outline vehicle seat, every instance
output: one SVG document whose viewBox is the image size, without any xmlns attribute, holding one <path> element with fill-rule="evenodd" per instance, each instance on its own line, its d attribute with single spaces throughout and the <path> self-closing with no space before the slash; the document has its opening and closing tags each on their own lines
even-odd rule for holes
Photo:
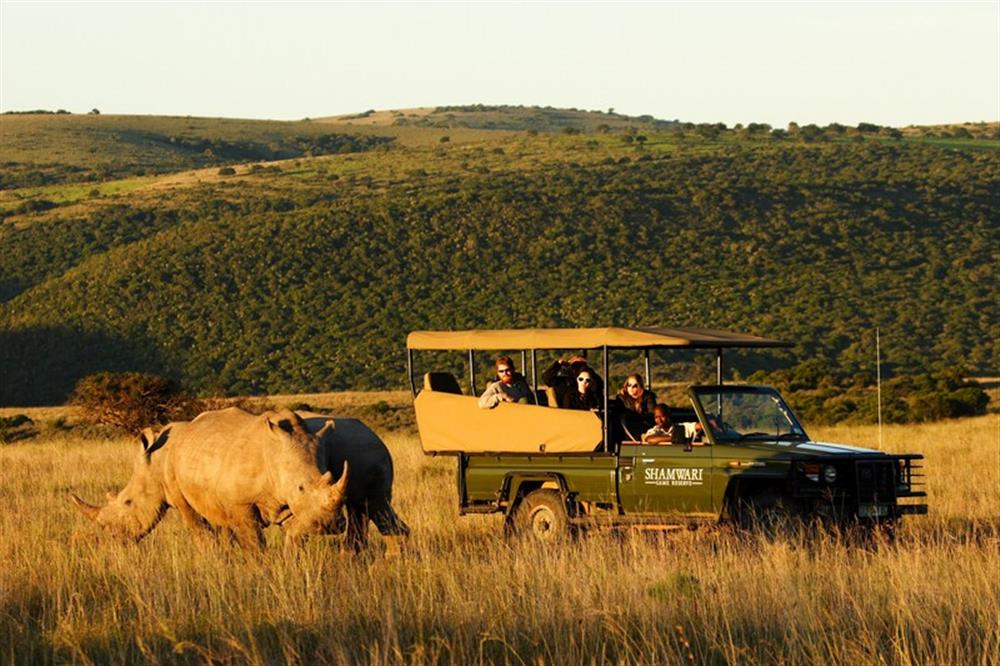
<svg viewBox="0 0 1000 666">
<path fill-rule="evenodd" d="M 535 393 L 536 405 L 545 407 L 546 406 L 550 406 L 549 404 L 548 395 L 544 389 L 538 389 L 533 393 Z"/>
<path fill-rule="evenodd" d="M 545 389 L 546 403 L 548 407 L 553 408 L 559 408 L 558 398 L 556 392 L 555 388 L 551 387 L 546 387 Z"/>
<path fill-rule="evenodd" d="M 424 390 L 456 394 L 462 395 L 463 392 L 456 378 L 451 373 L 445 372 L 429 372 L 424 375 Z"/>
</svg>

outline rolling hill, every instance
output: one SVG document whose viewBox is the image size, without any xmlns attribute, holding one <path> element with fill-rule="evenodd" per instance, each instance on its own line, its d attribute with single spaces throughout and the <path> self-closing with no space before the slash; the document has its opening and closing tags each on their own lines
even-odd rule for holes
<svg viewBox="0 0 1000 666">
<path fill-rule="evenodd" d="M 2 183 L 20 183 L 27 165 L 49 165 L 57 180 L 42 186 L 8 187 L 0 193 L 0 244 L 0 405 L 61 402 L 79 377 L 98 370 L 150 370 L 172 375 L 198 391 L 248 394 L 398 387 L 404 383 L 404 334 L 418 328 L 633 324 L 723 327 L 793 340 L 794 351 L 735 361 L 737 369 L 776 367 L 815 357 L 844 374 L 871 370 L 871 330 L 882 329 L 884 356 L 895 371 L 959 368 L 989 373 L 1000 358 L 997 264 L 1000 235 L 1000 142 L 982 138 L 897 136 L 883 129 L 827 128 L 794 132 L 609 118 L 601 113 L 469 107 L 425 113 L 449 122 L 356 124 L 345 118 L 294 123 L 138 118 L 99 117 L 103 131 L 74 143 L 65 137 L 80 129 L 62 116 L 0 117 L 4 136 L 20 131 L 18 142 L 0 147 Z M 202 125 L 198 141 L 271 145 L 273 159 L 226 157 L 207 164 L 172 147 L 142 144 L 156 166 L 139 174 L 130 132 L 171 136 L 177 122 Z M 302 136 L 329 142 L 330 152 L 291 149 Z M 84 159 L 94 145 L 104 161 L 95 181 Z M 38 127 L 34 144 L 19 124 L 27 118 Z M 582 120 L 559 126 L 560 119 L 582 113 Z"/>
</svg>

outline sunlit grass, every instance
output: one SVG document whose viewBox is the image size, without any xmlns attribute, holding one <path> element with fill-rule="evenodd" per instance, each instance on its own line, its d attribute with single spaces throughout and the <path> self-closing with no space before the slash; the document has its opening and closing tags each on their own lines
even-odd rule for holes
<svg viewBox="0 0 1000 666">
<path fill-rule="evenodd" d="M 954 422 L 885 429 L 885 448 L 927 454 L 931 515 L 909 520 L 897 546 L 871 550 L 845 546 L 826 538 L 740 541 L 724 530 L 658 536 L 597 533 L 550 553 L 505 543 L 497 516 L 457 517 L 453 459 L 424 457 L 414 436 L 386 434 L 398 470 L 394 504 L 414 532 L 402 560 L 383 559 L 376 534 L 371 555 L 357 559 L 341 553 L 335 538 L 316 539 L 295 559 L 283 559 L 276 532 L 264 557 L 195 541 L 172 514 L 138 547 L 125 547 L 97 538 L 67 499 L 72 490 L 94 501 L 125 483 L 136 444 L 124 439 L 82 441 L 67 435 L 0 448 L 0 608 L 0 656 L 11 662 L 235 661 L 257 663 L 316 661 L 379 663 L 680 663 L 692 658 L 697 663 L 990 663 L 998 653 L 1000 605 L 1000 442 L 996 415 Z M 877 444 L 875 427 L 813 428 L 818 439 Z"/>
</svg>

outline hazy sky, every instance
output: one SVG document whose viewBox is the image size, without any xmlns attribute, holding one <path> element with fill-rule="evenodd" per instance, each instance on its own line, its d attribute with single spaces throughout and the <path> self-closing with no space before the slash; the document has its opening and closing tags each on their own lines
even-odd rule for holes
<svg viewBox="0 0 1000 666">
<path fill-rule="evenodd" d="M 607 110 L 695 122 L 856 123 L 860 121 L 899 125 L 1000 119 L 1000 1 L 934 3 L 731 3 L 498 3 L 28 2 L 0 0 L 0 110 L 47 108 L 83 112 L 97 106 L 103 113 L 158 114 L 293 119 L 378 109 L 477 103 L 535 105 Z"/>
</svg>

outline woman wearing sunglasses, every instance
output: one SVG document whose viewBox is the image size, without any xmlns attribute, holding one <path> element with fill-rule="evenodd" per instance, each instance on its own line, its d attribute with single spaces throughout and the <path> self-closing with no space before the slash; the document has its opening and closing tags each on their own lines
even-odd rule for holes
<svg viewBox="0 0 1000 666">
<path fill-rule="evenodd" d="M 483 409 L 492 409 L 502 402 L 526 402 L 533 405 L 535 401 L 531 389 L 523 375 L 515 371 L 512 359 L 508 356 L 500 356 L 495 361 L 497 380 L 490 383 L 479 400 L 479 407 Z"/>
<path fill-rule="evenodd" d="M 644 388 L 643 377 L 638 374 L 630 374 L 616 397 L 624 413 L 631 413 L 643 415 L 652 415 L 657 403 L 655 393 Z"/>
<path fill-rule="evenodd" d="M 588 367 L 576 373 L 573 379 L 574 389 L 565 391 L 559 396 L 560 407 L 566 409 L 595 410 L 602 407 L 602 401 L 599 389 L 597 387 L 597 377 Z"/>
</svg>

